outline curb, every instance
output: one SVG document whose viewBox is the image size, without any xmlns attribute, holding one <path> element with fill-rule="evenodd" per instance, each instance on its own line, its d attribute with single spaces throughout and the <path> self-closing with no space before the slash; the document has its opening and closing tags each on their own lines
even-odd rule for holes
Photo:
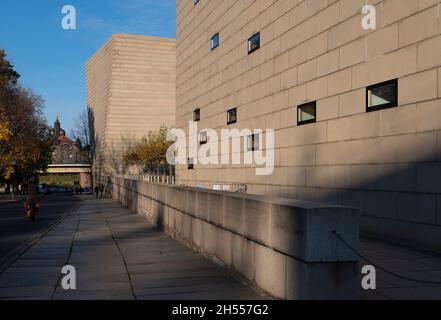
<svg viewBox="0 0 441 320">
<path fill-rule="evenodd" d="M 19 198 L 12 200 L 13 199 L 4 200 L 0 200 L 0 205 L 5 204 L 12 204 L 20 202 L 26 200 L 26 199 L 24 196 L 23 198 Z"/>
<path fill-rule="evenodd" d="M 0 261 L 0 276 L 10 267 L 35 244 L 41 240 L 45 236 L 57 226 L 79 209 L 79 208 L 83 203 L 85 199 L 80 197 L 80 200 L 74 207 L 70 209 L 65 213 L 57 220 L 53 222 L 48 226 L 39 232 L 35 235 L 29 240 L 16 249 L 7 254 L 5 258 Z"/>
</svg>

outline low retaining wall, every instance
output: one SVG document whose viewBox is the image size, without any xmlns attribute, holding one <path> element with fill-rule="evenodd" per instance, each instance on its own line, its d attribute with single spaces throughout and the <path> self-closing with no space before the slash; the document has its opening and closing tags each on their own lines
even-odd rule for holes
<svg viewBox="0 0 441 320">
<path fill-rule="evenodd" d="M 358 272 L 357 256 L 343 244 L 333 231 L 337 231 L 354 248 L 358 248 L 359 215 L 356 209 L 276 198 L 272 198 L 245 194 L 225 193 L 117 178 L 113 181 L 115 198 L 131 209 L 146 217 L 148 221 L 164 231 L 173 238 L 196 250 L 206 257 L 232 270 L 253 285 L 263 290 L 276 298 L 287 299 L 350 299 L 356 297 Z"/>
</svg>

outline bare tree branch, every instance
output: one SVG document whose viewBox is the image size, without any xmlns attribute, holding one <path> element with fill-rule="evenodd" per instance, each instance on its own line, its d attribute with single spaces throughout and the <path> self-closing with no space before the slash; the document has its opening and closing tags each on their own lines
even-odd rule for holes
<svg viewBox="0 0 441 320">
<path fill-rule="evenodd" d="M 74 139 L 79 139 L 84 147 L 86 146 L 90 146 L 91 142 L 90 137 L 89 116 L 87 111 L 82 111 L 77 117 L 74 121 L 74 126 L 71 130 L 71 134 Z"/>
</svg>

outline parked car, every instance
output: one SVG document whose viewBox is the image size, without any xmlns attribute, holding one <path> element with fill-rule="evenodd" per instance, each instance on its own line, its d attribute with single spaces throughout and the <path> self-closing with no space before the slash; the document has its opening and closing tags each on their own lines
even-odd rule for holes
<svg viewBox="0 0 441 320">
<path fill-rule="evenodd" d="M 52 187 L 48 189 L 51 191 L 49 192 L 54 193 L 58 193 L 58 188 L 56 187 Z"/>
<path fill-rule="evenodd" d="M 89 188 L 84 188 L 83 190 L 83 194 L 93 194 L 93 189 L 88 187 Z"/>
<path fill-rule="evenodd" d="M 66 189 L 65 193 L 68 194 L 75 194 L 75 190 L 72 188 L 66 188 Z"/>
</svg>

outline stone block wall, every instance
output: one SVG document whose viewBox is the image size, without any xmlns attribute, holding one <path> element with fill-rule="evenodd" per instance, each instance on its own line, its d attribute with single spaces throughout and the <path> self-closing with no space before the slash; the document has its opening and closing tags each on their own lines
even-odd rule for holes
<svg viewBox="0 0 441 320">
<path fill-rule="evenodd" d="M 240 0 L 200 0 L 196 6 L 191 0 L 177 0 L 177 126 L 186 129 L 195 109 L 202 110 L 198 129 L 212 128 L 217 131 L 234 128 L 275 129 L 275 172 L 270 176 L 256 177 L 254 167 L 246 165 L 196 165 L 192 171 L 184 165 L 177 167 L 177 182 L 190 186 L 204 186 L 245 184 L 250 193 L 346 205 L 359 208 L 362 214 L 362 230 L 370 235 L 436 250 L 441 249 L 441 158 L 441 0 Z M 366 113 L 366 87 L 393 79 L 398 80 L 398 107 Z M 317 123 L 297 126 L 297 106 L 312 101 L 317 101 Z M 376 8 L 376 30 L 362 29 L 362 7 L 367 4 Z M 260 31 L 260 49 L 248 55 L 247 39 Z M 238 122 L 227 126 L 227 110 L 237 107 Z M 210 39 L 217 32 L 220 36 L 220 44 L 214 51 L 210 47 Z"/>
<path fill-rule="evenodd" d="M 286 199 L 219 192 L 159 184 L 117 178 L 113 180 L 114 197 L 128 207 L 142 215 L 151 223 L 162 229 L 173 238 L 187 245 L 211 260 L 229 269 L 250 284 L 277 298 L 284 299 L 349 299 L 356 298 L 358 273 L 357 256 L 342 243 L 332 231 L 338 231 L 353 248 L 358 248 L 358 232 L 359 216 L 356 209 Z"/>
</svg>

